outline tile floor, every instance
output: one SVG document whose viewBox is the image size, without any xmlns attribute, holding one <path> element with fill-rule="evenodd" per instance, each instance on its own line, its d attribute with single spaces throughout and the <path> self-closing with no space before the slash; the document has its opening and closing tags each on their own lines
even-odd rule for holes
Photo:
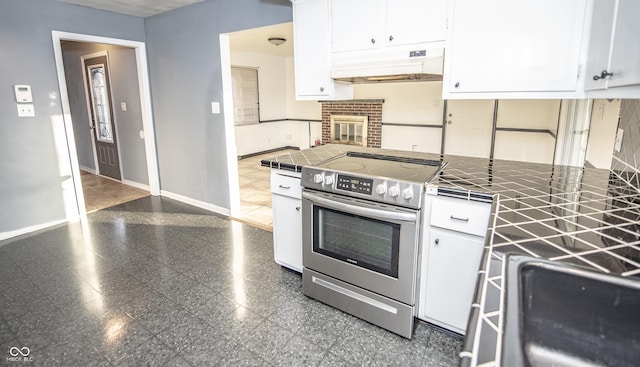
<svg viewBox="0 0 640 367">
<path fill-rule="evenodd" d="M 420 322 L 412 341 L 407 340 L 304 296 L 301 289 L 301 276 L 277 266 L 273 260 L 271 232 L 220 217 L 200 209 L 159 197 L 146 197 L 89 214 L 87 224 L 74 223 L 0 242 L 0 365 L 23 366 L 348 366 L 362 365 L 383 366 L 457 366 L 461 339 Z M 29 363 L 12 361 L 10 351 L 14 348 L 29 348 Z"/>
<path fill-rule="evenodd" d="M 84 171 L 81 171 L 81 179 L 87 213 L 93 212 L 97 210 L 120 204 L 129 201 L 141 198 L 150 195 L 149 192 L 138 189 L 107 178 Z"/>
<path fill-rule="evenodd" d="M 238 161 L 238 169 L 241 203 L 241 215 L 238 219 L 255 226 L 271 231 L 273 222 L 272 217 L 272 208 L 270 186 L 270 168 L 260 166 L 260 160 L 287 153 L 294 150 L 287 149 L 242 159 Z"/>
</svg>

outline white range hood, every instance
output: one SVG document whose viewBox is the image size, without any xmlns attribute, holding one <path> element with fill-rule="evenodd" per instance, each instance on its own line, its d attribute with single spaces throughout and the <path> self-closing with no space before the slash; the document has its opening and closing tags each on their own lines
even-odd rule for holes
<svg viewBox="0 0 640 367">
<path fill-rule="evenodd" d="M 387 47 L 359 52 L 334 53 L 331 74 L 332 78 L 336 80 L 357 83 L 393 82 L 404 81 L 442 81 L 444 48 L 429 48 L 423 45 L 410 45 L 398 47 Z"/>
</svg>

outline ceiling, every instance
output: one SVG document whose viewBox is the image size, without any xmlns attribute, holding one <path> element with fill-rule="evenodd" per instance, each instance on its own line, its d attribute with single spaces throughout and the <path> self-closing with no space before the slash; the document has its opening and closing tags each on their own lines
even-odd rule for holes
<svg viewBox="0 0 640 367">
<path fill-rule="evenodd" d="M 293 57 L 293 27 L 291 22 L 274 25 L 229 33 L 229 39 L 231 51 L 253 52 L 273 55 L 283 57 Z M 276 46 L 268 42 L 269 37 L 278 37 L 287 39 L 285 43 L 279 46 Z"/>
<path fill-rule="evenodd" d="M 55 0 L 60 2 L 72 4 L 119 13 L 141 17 L 147 17 L 185 6 L 204 1 L 202 0 Z"/>
</svg>

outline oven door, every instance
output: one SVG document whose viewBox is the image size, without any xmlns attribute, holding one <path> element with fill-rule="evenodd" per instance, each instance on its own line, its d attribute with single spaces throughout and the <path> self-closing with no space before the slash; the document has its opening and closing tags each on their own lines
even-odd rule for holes
<svg viewBox="0 0 640 367">
<path fill-rule="evenodd" d="M 327 275 L 409 305 L 415 304 L 415 292 L 420 215 L 418 210 L 386 205 L 332 194 L 313 191 L 305 189 L 302 194 L 303 246 L 303 267 Z"/>
</svg>

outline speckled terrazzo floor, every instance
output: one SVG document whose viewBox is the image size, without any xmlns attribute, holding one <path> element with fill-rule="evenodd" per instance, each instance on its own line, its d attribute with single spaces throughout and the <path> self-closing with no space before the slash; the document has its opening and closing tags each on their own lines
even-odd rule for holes
<svg viewBox="0 0 640 367">
<path fill-rule="evenodd" d="M 0 242 L 0 365 L 23 366 L 357 366 L 457 366 L 461 339 L 422 323 L 418 324 L 414 338 L 409 341 L 302 295 L 300 275 L 283 269 L 273 262 L 271 232 L 219 217 L 208 212 L 167 199 L 148 197 L 89 214 L 88 225 L 76 223 Z"/>
</svg>

